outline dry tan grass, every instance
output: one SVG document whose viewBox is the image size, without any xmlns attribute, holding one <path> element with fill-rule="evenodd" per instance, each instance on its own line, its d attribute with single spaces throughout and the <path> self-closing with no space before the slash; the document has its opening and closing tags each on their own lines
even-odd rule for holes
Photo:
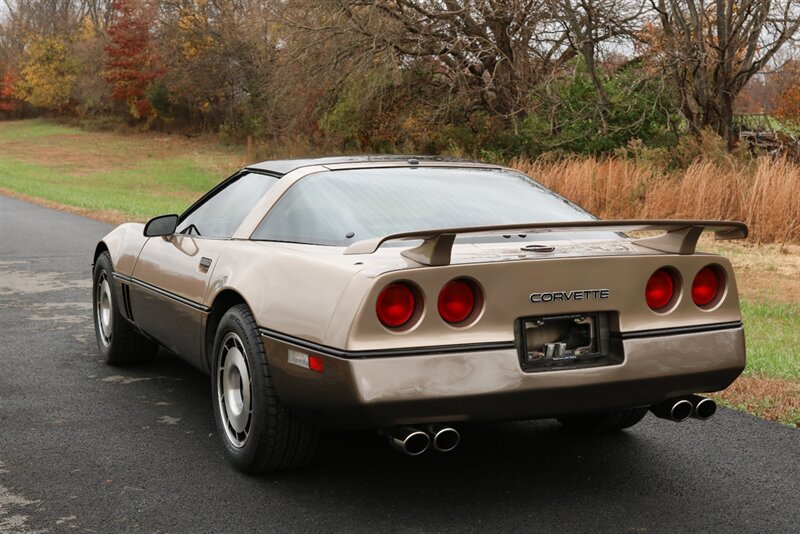
<svg viewBox="0 0 800 534">
<path fill-rule="evenodd" d="M 730 386 L 726 390 L 711 395 L 716 399 L 730 406 L 747 411 L 764 418 L 800 428 L 800 382 L 794 380 L 756 377 L 741 376 Z"/>
<path fill-rule="evenodd" d="M 739 220 L 749 224 L 752 239 L 759 243 L 800 243 L 800 165 L 787 160 L 763 157 L 749 164 L 737 163 L 735 159 L 723 164 L 699 160 L 681 172 L 669 173 L 631 160 L 619 159 L 570 158 L 558 161 L 538 160 L 512 160 L 511 165 L 602 218 L 670 218 Z"/>
</svg>

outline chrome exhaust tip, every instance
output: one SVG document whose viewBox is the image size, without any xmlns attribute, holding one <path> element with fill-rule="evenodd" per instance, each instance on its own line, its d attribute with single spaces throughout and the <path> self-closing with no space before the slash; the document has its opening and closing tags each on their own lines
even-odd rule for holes
<svg viewBox="0 0 800 534">
<path fill-rule="evenodd" d="M 692 417 L 701 420 L 708 420 L 717 412 L 717 404 L 713 399 L 707 398 L 697 395 L 690 395 L 688 398 L 693 405 Z"/>
<path fill-rule="evenodd" d="M 681 422 L 691 417 L 694 411 L 694 406 L 690 401 L 684 398 L 670 399 L 661 403 L 651 406 L 650 410 L 655 415 L 660 418 L 677 422 Z"/>
<path fill-rule="evenodd" d="M 451 427 L 440 425 L 428 425 L 428 431 L 432 438 L 433 448 L 438 452 L 449 452 L 456 448 L 460 441 L 460 435 L 458 431 Z"/>
<path fill-rule="evenodd" d="M 420 430 L 410 427 L 402 427 L 392 430 L 389 434 L 389 440 L 391 445 L 398 450 L 409 456 L 417 456 L 425 452 L 429 447 L 431 440 L 428 434 Z"/>
</svg>

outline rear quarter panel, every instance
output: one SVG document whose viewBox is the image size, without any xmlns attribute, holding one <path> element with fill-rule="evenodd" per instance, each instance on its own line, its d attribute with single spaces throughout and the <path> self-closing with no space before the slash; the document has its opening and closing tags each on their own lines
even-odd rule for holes
<svg viewBox="0 0 800 534">
<path fill-rule="evenodd" d="M 204 304 L 211 307 L 218 294 L 227 289 L 235 291 L 243 297 L 252 311 L 259 326 L 320 343 L 325 342 L 325 334 L 340 298 L 356 272 L 351 258 L 342 261 L 341 249 L 331 250 L 327 247 L 283 245 L 279 243 L 236 240 L 229 243 L 214 269 Z"/>
</svg>

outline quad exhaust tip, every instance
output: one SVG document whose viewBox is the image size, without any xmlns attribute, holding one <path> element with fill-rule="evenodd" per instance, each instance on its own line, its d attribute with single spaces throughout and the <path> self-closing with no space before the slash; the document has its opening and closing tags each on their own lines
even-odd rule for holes
<svg viewBox="0 0 800 534">
<path fill-rule="evenodd" d="M 409 456 L 417 456 L 422 454 L 430 448 L 438 452 L 449 452 L 456 448 L 460 441 L 460 435 L 458 431 L 451 427 L 445 425 L 433 424 L 427 426 L 424 431 L 413 427 L 401 427 L 391 430 L 388 434 L 390 444 L 396 449 Z"/>
<path fill-rule="evenodd" d="M 428 430 L 429 433 L 432 437 L 433 448 L 438 452 L 449 452 L 456 448 L 460 440 L 460 435 L 458 431 L 451 427 L 440 425 L 429 425 Z"/>
<path fill-rule="evenodd" d="M 398 450 L 409 456 L 417 456 L 423 454 L 430 446 L 431 440 L 428 434 L 420 430 L 410 427 L 402 427 L 392 431 L 389 435 L 390 444 Z"/>
<path fill-rule="evenodd" d="M 697 395 L 690 395 L 685 397 L 666 400 L 650 407 L 651 412 L 658 417 L 676 422 L 680 422 L 684 421 L 690 417 L 701 420 L 708 420 L 717 412 L 717 406 L 714 400 Z"/>
<path fill-rule="evenodd" d="M 714 400 L 697 395 L 692 395 L 687 398 L 693 403 L 693 408 L 692 417 L 701 420 L 708 420 L 717 412 L 717 405 Z"/>
<path fill-rule="evenodd" d="M 679 399 L 670 399 L 661 403 L 651 406 L 651 412 L 659 418 L 680 422 L 684 421 L 692 415 L 694 408 L 692 403 L 688 399 L 681 398 Z"/>
</svg>

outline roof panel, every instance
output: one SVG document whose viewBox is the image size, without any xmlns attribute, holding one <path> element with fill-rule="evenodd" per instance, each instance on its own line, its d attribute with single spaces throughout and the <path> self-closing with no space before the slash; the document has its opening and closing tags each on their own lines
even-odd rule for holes
<svg viewBox="0 0 800 534">
<path fill-rule="evenodd" d="M 249 169 L 259 170 L 282 175 L 302 167 L 317 165 L 326 165 L 356 163 L 383 162 L 401 162 L 416 158 L 420 163 L 431 162 L 476 163 L 470 160 L 435 156 L 389 155 L 358 155 L 354 156 L 345 156 L 310 158 L 305 158 L 265 161 L 248 166 Z"/>
</svg>

